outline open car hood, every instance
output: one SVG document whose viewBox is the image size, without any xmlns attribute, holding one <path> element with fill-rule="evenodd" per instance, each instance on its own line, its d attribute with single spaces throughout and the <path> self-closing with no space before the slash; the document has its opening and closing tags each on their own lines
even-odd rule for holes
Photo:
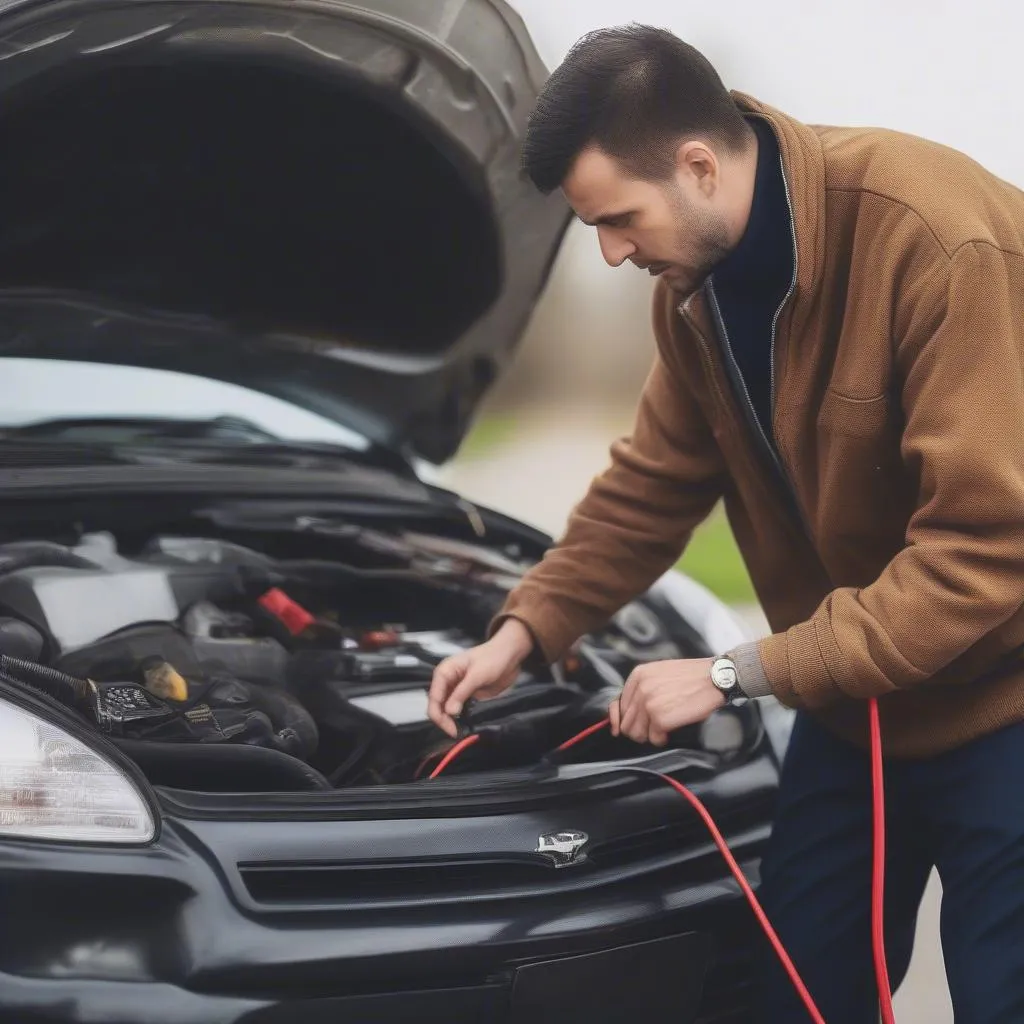
<svg viewBox="0 0 1024 1024">
<path fill-rule="evenodd" d="M 516 348 L 570 217 L 563 199 L 538 195 L 520 171 L 520 147 L 527 116 L 546 73 L 518 16 L 501 0 L 377 0 L 271 3 L 170 0 L 74 0 L 7 4 L 0 15 L 0 126 L 6 157 L 0 164 L 0 355 L 133 365 L 197 374 L 259 390 L 346 424 L 376 441 L 440 463 L 457 449 L 474 410 Z"/>
</svg>

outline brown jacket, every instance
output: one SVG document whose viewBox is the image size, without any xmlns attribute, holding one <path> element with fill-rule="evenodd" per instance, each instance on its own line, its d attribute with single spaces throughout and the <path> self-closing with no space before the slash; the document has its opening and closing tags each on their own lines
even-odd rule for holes
<svg viewBox="0 0 1024 1024">
<path fill-rule="evenodd" d="M 839 733 L 862 742 L 866 734 L 865 697 L 879 696 L 886 750 L 895 756 L 926 757 L 1024 718 L 1024 385 L 1024 194 L 955 150 L 885 130 L 809 127 L 738 93 L 740 107 L 766 117 L 779 138 L 794 224 L 797 259 L 794 288 L 778 319 L 774 351 L 774 431 L 783 474 L 780 478 L 734 399 L 704 291 L 682 304 L 659 284 L 652 313 L 659 352 L 642 395 L 632 437 L 615 442 L 610 467 L 592 482 L 560 542 L 509 597 L 504 613 L 525 622 L 550 662 L 640 592 L 676 561 L 696 526 L 721 497 L 774 634 L 738 653 L 783 704 L 811 710 Z"/>
</svg>

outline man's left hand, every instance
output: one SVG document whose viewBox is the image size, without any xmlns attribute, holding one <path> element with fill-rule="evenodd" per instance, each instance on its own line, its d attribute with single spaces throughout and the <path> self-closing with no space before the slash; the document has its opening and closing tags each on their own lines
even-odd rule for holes
<svg viewBox="0 0 1024 1024">
<path fill-rule="evenodd" d="M 653 662 L 636 668 L 629 677 L 619 699 L 611 703 L 609 710 L 613 735 L 623 734 L 636 742 L 662 746 L 667 745 L 669 733 L 686 725 L 702 721 L 725 704 L 725 698 L 711 680 L 710 669 L 714 659 L 708 658 Z"/>
</svg>

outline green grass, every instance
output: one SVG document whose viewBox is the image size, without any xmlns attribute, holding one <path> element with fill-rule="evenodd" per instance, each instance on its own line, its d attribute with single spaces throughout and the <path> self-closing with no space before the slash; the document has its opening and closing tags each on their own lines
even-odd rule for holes
<svg viewBox="0 0 1024 1024">
<path fill-rule="evenodd" d="M 735 604 L 757 602 L 750 579 L 737 548 L 723 510 L 720 505 L 695 532 L 679 565 L 682 571 L 707 587 L 725 602 Z M 478 418 L 460 448 L 459 458 L 483 458 L 512 438 L 519 425 L 515 414 L 491 412 Z"/>
<path fill-rule="evenodd" d="M 481 458 L 488 454 L 495 448 L 509 441 L 517 429 L 517 417 L 511 414 L 490 414 L 478 418 L 463 441 L 458 454 L 460 458 Z"/>
<path fill-rule="evenodd" d="M 757 600 L 747 571 L 737 548 L 723 509 L 719 506 L 703 524 L 697 528 L 678 566 L 682 571 L 707 587 L 725 602 L 733 604 L 753 603 Z"/>
</svg>

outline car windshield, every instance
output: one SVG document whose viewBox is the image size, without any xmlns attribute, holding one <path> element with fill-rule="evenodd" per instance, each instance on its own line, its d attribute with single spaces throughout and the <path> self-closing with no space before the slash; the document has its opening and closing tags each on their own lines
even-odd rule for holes
<svg viewBox="0 0 1024 1024">
<path fill-rule="evenodd" d="M 268 440 L 327 443 L 358 451 L 367 451 L 370 442 L 356 431 L 279 399 L 233 384 L 171 371 L 93 363 L 24 358 L 0 358 L 0 431 L 59 421 L 108 420 L 116 419 L 194 421 L 235 420 L 255 428 L 251 440 L 258 441 L 262 431 Z"/>
</svg>

